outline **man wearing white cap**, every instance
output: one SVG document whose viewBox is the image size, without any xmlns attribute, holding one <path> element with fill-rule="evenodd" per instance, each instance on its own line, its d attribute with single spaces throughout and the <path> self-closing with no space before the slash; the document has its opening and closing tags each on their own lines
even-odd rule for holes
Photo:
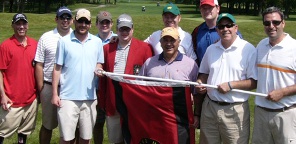
<svg viewBox="0 0 296 144">
<path fill-rule="evenodd" d="M 134 25 L 131 16 L 123 14 L 118 17 L 117 22 L 117 29 L 118 41 L 114 43 L 110 43 L 104 46 L 104 50 L 105 62 L 103 66 L 104 71 L 112 72 L 122 74 L 129 74 L 138 75 L 139 71 L 146 59 L 152 56 L 152 47 L 148 44 L 137 39 L 133 38 Z M 106 111 L 106 122 L 108 134 L 108 138 L 110 143 L 123 143 L 123 139 L 122 134 L 120 122 L 120 116 L 116 109 L 115 94 L 114 87 L 111 79 L 106 77 L 101 77 L 99 83 L 99 92 L 100 98 L 99 103 L 100 107 Z"/>
<path fill-rule="evenodd" d="M 96 118 L 96 110 L 97 100 L 95 85 L 95 75 L 100 76 L 102 75 L 96 71 L 100 70 L 104 61 L 102 42 L 98 37 L 89 33 L 89 30 L 91 26 L 91 15 L 89 11 L 85 9 L 78 10 L 74 21 L 75 29 L 73 32 L 59 40 L 56 55 L 52 81 L 53 92 L 52 103 L 57 106 L 60 135 L 60 143 L 68 143 L 75 138 L 75 129 L 78 124 L 80 136 L 79 143 L 82 144 L 88 144 L 92 137 L 92 133 Z M 60 93 L 58 90 L 58 86 L 60 83 Z"/>
<path fill-rule="evenodd" d="M 34 58 L 36 51 L 37 45 L 37 41 L 27 36 L 27 31 L 29 27 L 28 20 L 25 14 L 19 13 L 14 15 L 12 21 L 11 25 L 14 31 L 14 35 L 2 42 L 0 46 L 0 89 L 1 95 L 0 122 L 0 144 L 2 144 L 4 139 L 11 136 L 16 132 L 18 133 L 18 144 L 26 144 L 27 135 L 29 135 L 34 131 L 36 123 L 37 110 L 36 87 L 35 79 L 34 74 Z"/>
<path fill-rule="evenodd" d="M 42 110 L 42 125 L 40 129 L 39 136 L 39 144 L 49 144 L 51 140 L 52 134 L 52 130 L 58 126 L 57 113 L 57 107 L 52 104 L 51 105 L 52 89 L 52 73 L 54 64 L 54 60 L 56 52 L 58 40 L 64 36 L 70 34 L 72 31 L 71 26 L 73 22 L 71 10 L 66 7 L 61 7 L 57 10 L 55 19 L 57 26 L 56 28 L 43 34 L 39 39 L 36 53 L 35 58 L 36 63 L 35 70 L 35 74 L 37 85 L 37 89 L 39 93 Z"/>
<path fill-rule="evenodd" d="M 217 89 L 211 88 L 207 88 L 203 86 L 197 86 L 197 92 L 201 94 L 207 94 L 203 103 L 202 108 L 200 126 L 200 144 L 216 144 L 220 143 L 227 144 L 248 144 L 250 131 L 250 115 L 248 99 L 250 95 L 231 91 L 233 89 L 251 90 L 256 88 L 257 73 L 256 66 L 256 50 L 254 46 L 248 42 L 239 38 L 236 33 L 238 29 L 235 18 L 231 14 L 223 13 L 219 15 L 217 22 L 217 27 L 216 29 L 220 37 L 219 41 L 209 46 L 206 51 L 200 65 L 199 74 L 197 82 L 217 86 Z"/>
</svg>

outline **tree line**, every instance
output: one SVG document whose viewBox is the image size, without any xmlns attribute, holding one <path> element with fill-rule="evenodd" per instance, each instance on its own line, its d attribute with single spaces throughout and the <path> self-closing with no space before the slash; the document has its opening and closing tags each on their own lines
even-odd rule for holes
<svg viewBox="0 0 296 144">
<path fill-rule="evenodd" d="M 103 4 L 110 3 L 110 0 L 55 0 L 1 0 L 2 8 L 2 12 L 27 12 L 44 13 L 48 13 L 55 10 L 61 6 L 65 6 L 77 3 L 84 3 Z M 272 6 L 276 6 L 282 8 L 285 14 L 286 18 L 288 18 L 290 13 L 295 11 L 296 5 L 296 0 L 218 0 L 220 5 L 221 5 L 227 9 L 229 13 L 245 14 L 250 15 L 260 15 L 263 10 L 267 7 Z M 197 4 L 197 11 L 199 6 L 200 0 L 175 0 L 171 2 L 177 3 L 190 4 Z M 125 0 L 120 0 L 123 1 Z M 153 0 L 156 1 L 158 0 Z M 164 0 L 159 0 L 162 1 Z M 116 1 L 119 2 L 121 1 Z"/>
</svg>

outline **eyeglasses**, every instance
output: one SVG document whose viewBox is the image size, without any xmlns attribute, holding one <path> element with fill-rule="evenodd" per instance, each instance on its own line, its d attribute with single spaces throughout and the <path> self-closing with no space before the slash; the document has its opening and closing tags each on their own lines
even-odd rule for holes
<svg viewBox="0 0 296 144">
<path fill-rule="evenodd" d="M 277 20 L 274 20 L 270 21 L 264 21 L 263 24 L 265 26 L 270 26 L 271 24 L 271 23 L 275 26 L 277 26 L 281 24 L 282 23 L 282 19 L 281 21 Z"/>
<path fill-rule="evenodd" d="M 77 22 L 81 24 L 84 23 L 88 25 L 92 22 L 85 19 L 78 19 Z"/>
<path fill-rule="evenodd" d="M 230 28 L 236 25 L 233 23 L 230 24 L 224 24 L 226 25 L 218 24 L 217 27 L 220 31 L 221 30 L 225 28 L 226 26 L 226 28 Z"/>
<path fill-rule="evenodd" d="M 123 27 L 119 28 L 119 31 L 122 32 L 127 31 L 125 32 L 130 32 L 131 30 L 131 28 L 127 27 Z"/>
<path fill-rule="evenodd" d="M 63 16 L 59 17 L 59 19 L 64 21 L 65 20 L 71 21 L 70 20 L 73 18 L 71 17 L 66 16 Z"/>
</svg>

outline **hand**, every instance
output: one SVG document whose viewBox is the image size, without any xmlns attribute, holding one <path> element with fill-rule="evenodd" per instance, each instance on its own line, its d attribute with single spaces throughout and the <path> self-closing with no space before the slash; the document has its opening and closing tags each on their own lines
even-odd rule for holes
<svg viewBox="0 0 296 144">
<path fill-rule="evenodd" d="M 58 95 L 53 95 L 51 101 L 52 104 L 58 107 L 61 107 L 61 101 Z"/>
<path fill-rule="evenodd" d="M 217 86 L 218 88 L 217 89 L 220 93 L 224 94 L 230 91 L 231 91 L 231 89 L 228 84 L 228 82 L 224 82 L 226 83 L 223 83 Z"/>
<path fill-rule="evenodd" d="M 284 96 L 283 92 L 279 89 L 280 90 L 274 90 L 270 92 L 266 98 L 267 99 L 274 102 L 277 102 L 284 97 Z"/>
<path fill-rule="evenodd" d="M 9 109 L 13 103 L 12 102 L 6 95 L 3 95 L 1 98 L 1 104 L 3 109 L 7 111 L 8 109 L 9 111 Z"/>
<path fill-rule="evenodd" d="M 196 85 L 195 88 L 197 93 L 201 94 L 205 94 L 207 92 L 207 88 L 204 86 L 200 85 Z M 197 82 L 197 83 L 202 84 L 202 82 L 198 81 Z"/>
<path fill-rule="evenodd" d="M 105 71 L 101 68 L 99 68 L 95 70 L 95 74 L 99 77 L 103 77 L 104 76 L 103 72 Z"/>
<path fill-rule="evenodd" d="M 194 116 L 194 126 L 196 129 L 200 128 L 200 116 Z"/>
<path fill-rule="evenodd" d="M 113 36 L 110 40 L 109 44 L 110 43 L 116 43 L 114 42 L 118 41 L 118 36 Z"/>
</svg>

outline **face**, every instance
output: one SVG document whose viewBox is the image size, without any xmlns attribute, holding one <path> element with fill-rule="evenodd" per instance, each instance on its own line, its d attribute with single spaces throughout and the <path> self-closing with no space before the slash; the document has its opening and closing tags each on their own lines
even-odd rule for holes
<svg viewBox="0 0 296 144">
<path fill-rule="evenodd" d="M 218 16 L 220 9 L 220 7 L 218 6 L 213 6 L 205 4 L 201 6 L 200 7 L 200 11 L 202 16 L 205 21 L 210 20 L 216 20 Z"/>
<path fill-rule="evenodd" d="M 222 18 L 217 26 L 217 28 L 216 29 L 221 39 L 222 43 L 225 42 L 232 42 L 236 39 L 237 35 L 238 26 L 231 21 L 230 19 L 226 18 Z"/>
<path fill-rule="evenodd" d="M 173 27 L 178 28 L 178 25 L 181 20 L 181 16 L 179 15 L 177 15 L 177 16 L 171 13 L 167 13 L 169 12 L 165 13 L 162 15 L 163 21 L 165 27 Z"/>
<path fill-rule="evenodd" d="M 91 21 L 89 21 L 85 18 L 83 17 L 77 20 L 75 20 L 75 32 L 78 34 L 82 35 L 86 35 L 91 27 Z"/>
<path fill-rule="evenodd" d="M 110 32 L 113 25 L 113 22 L 108 20 L 104 20 L 102 21 L 97 23 L 96 26 L 100 33 L 109 33 Z"/>
<path fill-rule="evenodd" d="M 28 24 L 27 22 L 23 20 L 20 20 L 16 22 L 17 23 L 12 24 L 12 27 L 14 31 L 14 34 L 19 37 L 25 37 L 28 29 L 29 27 L 28 28 Z"/>
<path fill-rule="evenodd" d="M 68 14 L 64 14 L 59 17 L 56 17 L 57 28 L 63 30 L 68 30 L 70 29 L 73 22 L 73 18 L 69 15 Z"/>
<path fill-rule="evenodd" d="M 178 38 L 177 40 L 170 36 L 164 36 L 164 37 L 160 39 L 161 46 L 163 50 L 164 55 L 167 56 L 173 56 L 177 54 L 178 53 L 178 49 L 180 41 Z"/>
<path fill-rule="evenodd" d="M 117 32 L 119 41 L 123 41 L 128 42 L 132 39 L 133 33 L 133 28 L 129 28 L 129 27 L 124 26 L 119 28 L 118 27 Z"/>
<path fill-rule="evenodd" d="M 284 33 L 285 21 L 281 19 L 280 15 L 277 13 L 270 13 L 265 15 L 263 21 L 265 33 L 267 34 L 271 41 L 279 40 L 280 39 L 284 37 Z"/>
</svg>

